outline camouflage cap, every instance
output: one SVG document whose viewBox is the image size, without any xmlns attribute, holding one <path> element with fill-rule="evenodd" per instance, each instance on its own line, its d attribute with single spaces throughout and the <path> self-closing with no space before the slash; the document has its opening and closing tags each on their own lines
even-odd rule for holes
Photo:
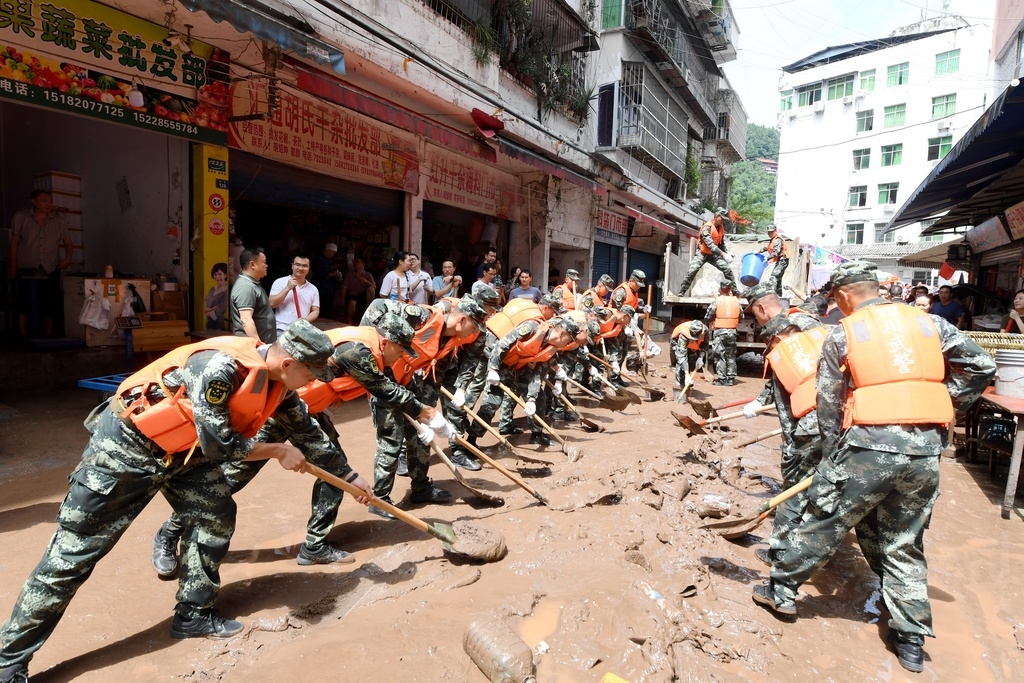
<svg viewBox="0 0 1024 683">
<path fill-rule="evenodd" d="M 414 359 L 418 357 L 417 353 L 411 345 L 415 332 L 411 324 L 399 316 L 391 313 L 386 313 L 377 324 L 376 328 L 379 334 L 386 339 L 401 346 L 407 355 Z"/>
<path fill-rule="evenodd" d="M 557 317 L 547 321 L 553 327 L 560 327 L 570 334 L 574 338 L 579 334 L 580 330 L 579 325 L 572 318 Z"/>
<path fill-rule="evenodd" d="M 796 325 L 788 316 L 785 312 L 778 314 L 766 322 L 762 329 L 761 334 L 762 339 L 766 341 L 790 327 L 795 327 Z"/>
<path fill-rule="evenodd" d="M 566 269 L 566 276 L 573 280 L 580 280 L 580 275 L 577 269 Z"/>
<path fill-rule="evenodd" d="M 744 297 L 749 301 L 745 310 L 749 311 L 753 304 L 763 298 L 777 293 L 773 285 L 768 283 L 760 283 L 746 291 Z"/>
<path fill-rule="evenodd" d="M 725 218 L 729 218 L 729 210 L 723 207 L 718 207 L 715 214 L 716 216 L 720 216 Z"/>
<path fill-rule="evenodd" d="M 492 286 L 481 284 L 473 287 L 472 296 L 478 300 L 483 306 L 497 306 L 499 302 L 499 296 L 497 292 Z"/>
<path fill-rule="evenodd" d="M 877 269 L 876 264 L 868 261 L 859 260 L 841 263 L 833 272 L 832 281 L 833 288 L 865 281 L 878 282 Z"/>
<path fill-rule="evenodd" d="M 564 312 L 562 305 L 561 299 L 550 294 L 546 294 L 541 297 L 540 305 L 545 305 L 551 307 L 555 312 L 557 314 Z"/>
<path fill-rule="evenodd" d="M 642 286 L 646 284 L 646 277 L 645 272 L 639 269 L 634 269 L 630 275 L 630 279 L 634 280 L 638 284 Z"/>
<path fill-rule="evenodd" d="M 316 379 L 327 382 L 333 380 L 333 374 L 327 365 L 334 349 L 330 339 L 327 335 L 305 319 L 298 319 L 289 325 L 285 332 L 279 337 L 278 342 L 283 349 L 294 359 L 307 367 Z"/>
<path fill-rule="evenodd" d="M 797 306 L 798 309 L 817 315 L 824 315 L 827 311 L 827 303 L 824 296 L 818 294 L 809 297 Z"/>
<path fill-rule="evenodd" d="M 627 304 L 620 307 L 620 312 L 627 315 L 631 316 L 635 315 L 636 311 L 634 307 L 628 304 Z"/>
<path fill-rule="evenodd" d="M 456 306 L 457 309 L 478 323 L 482 324 L 488 316 L 488 312 L 482 303 L 477 299 L 470 295 L 464 295 L 459 301 Z"/>
<path fill-rule="evenodd" d="M 586 325 L 588 334 L 591 340 L 596 339 L 600 336 L 600 325 L 597 321 L 593 320 L 589 320 Z"/>
<path fill-rule="evenodd" d="M 767 232 L 770 234 L 774 232 L 777 232 L 777 226 L 774 224 L 770 224 L 767 228 Z"/>
<path fill-rule="evenodd" d="M 602 274 L 599 279 L 598 283 L 610 288 L 615 287 L 615 282 L 613 278 L 608 274 Z"/>
<path fill-rule="evenodd" d="M 596 306 L 590 311 L 603 320 L 607 320 L 608 317 L 612 314 L 612 310 L 606 307 Z"/>
<path fill-rule="evenodd" d="M 702 321 L 695 320 L 690 322 L 689 327 L 689 331 L 691 336 L 695 338 L 699 336 L 705 332 L 705 327 Z"/>
<path fill-rule="evenodd" d="M 402 304 L 400 317 L 404 318 L 416 331 L 425 324 L 431 316 L 431 312 L 425 307 L 414 304 Z M 381 323 L 378 320 L 378 325 Z"/>
</svg>

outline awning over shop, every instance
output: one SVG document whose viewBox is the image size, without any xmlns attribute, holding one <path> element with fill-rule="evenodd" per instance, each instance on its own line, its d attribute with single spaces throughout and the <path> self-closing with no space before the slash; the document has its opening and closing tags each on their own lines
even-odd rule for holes
<svg viewBox="0 0 1024 683">
<path fill-rule="evenodd" d="M 544 157 L 528 150 L 506 139 L 498 137 L 497 141 L 501 153 L 551 175 L 587 189 L 601 196 L 607 195 L 607 189 L 602 185 Z"/>
<path fill-rule="evenodd" d="M 885 232 L 947 212 L 939 221 L 922 231 L 923 235 L 941 233 L 957 227 L 977 225 L 1024 199 L 1024 87 L 1008 87 L 911 195 L 886 226 Z"/>
<path fill-rule="evenodd" d="M 637 221 L 651 225 L 661 231 L 673 236 L 677 233 L 675 228 L 657 219 L 630 207 L 626 207 L 628 215 Z"/>
<path fill-rule="evenodd" d="M 936 244 L 930 247 L 906 256 L 898 260 L 898 265 L 902 267 L 917 268 L 940 268 L 946 260 L 948 250 L 950 246 L 962 243 L 963 238 L 955 240 Z"/>
<path fill-rule="evenodd" d="M 190 12 L 202 11 L 217 23 L 227 21 L 238 31 L 251 33 L 264 40 L 272 42 L 320 64 L 329 65 L 337 74 L 346 75 L 344 52 L 339 48 L 319 38 L 312 26 L 301 17 L 282 5 L 271 0 L 181 0 L 182 5 Z M 291 4 L 302 6 L 304 2 L 295 2 Z"/>
</svg>

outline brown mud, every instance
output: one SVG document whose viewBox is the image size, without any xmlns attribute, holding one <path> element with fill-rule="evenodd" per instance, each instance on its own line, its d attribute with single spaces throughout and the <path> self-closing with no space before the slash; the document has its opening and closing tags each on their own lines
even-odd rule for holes
<svg viewBox="0 0 1024 683">
<path fill-rule="evenodd" d="M 572 390 L 570 398 L 607 429 L 599 435 L 561 429 L 587 456 L 572 463 L 560 449 L 529 446 L 523 436 L 512 438 L 519 451 L 550 463 L 542 465 L 502 454 L 492 436 L 480 439 L 487 451 L 551 499 L 547 508 L 492 468 L 466 474 L 473 485 L 506 499 L 503 508 L 482 506 L 436 460 L 430 474 L 456 497 L 451 505 L 408 506 L 408 480 L 399 477 L 393 499 L 428 522 L 471 522 L 503 536 L 509 552 L 490 565 L 445 553 L 441 543 L 399 522 L 384 522 L 347 498 L 331 540 L 357 557 L 353 565 L 300 567 L 294 562 L 309 513 L 310 478 L 269 465 L 238 497 L 238 527 L 222 572 L 220 611 L 245 623 L 243 635 L 227 641 L 171 640 L 168 634 L 177 583 L 160 581 L 150 567 L 151 538 L 170 510 L 160 496 L 148 506 L 76 596 L 62 622 L 31 664 L 33 682 L 346 680 L 484 683 L 487 679 L 462 647 L 466 628 L 478 618 L 501 618 L 533 650 L 539 683 L 596 682 L 609 672 L 627 681 L 1015 681 L 1024 669 L 1024 601 L 1019 570 L 1024 564 L 1024 519 L 1017 509 L 1010 521 L 999 518 L 1003 481 L 990 480 L 985 465 L 942 460 L 942 492 L 925 538 L 936 639 L 927 639 L 925 671 L 918 677 L 903 671 L 885 645 L 885 611 L 877 582 L 850 535 L 828 566 L 802 589 L 795 623 L 780 622 L 749 598 L 767 570 L 753 555 L 770 532 L 771 519 L 745 538 L 732 543 L 700 528 L 699 508 L 706 495 L 720 496 L 731 504 L 729 518 L 747 517 L 779 490 L 778 436 L 738 450 L 727 445 L 778 427 L 773 414 L 733 421 L 691 439 L 668 411 L 697 416 L 689 406 L 674 401 L 666 353 L 650 360 L 652 383 L 668 391 L 665 401 L 636 404 L 617 414 Z M 0 620 L 7 619 L 21 586 L 53 533 L 55 513 L 87 437 L 81 423 L 97 399 L 92 391 L 70 390 L 54 394 L 8 397 L 0 405 Z M 357 471 L 371 473 L 374 439 L 366 405 L 360 401 L 334 412 L 347 454 Z M 699 379 L 693 395 L 716 404 L 760 393 L 762 380 L 743 376 L 735 387 L 715 387 Z"/>
</svg>

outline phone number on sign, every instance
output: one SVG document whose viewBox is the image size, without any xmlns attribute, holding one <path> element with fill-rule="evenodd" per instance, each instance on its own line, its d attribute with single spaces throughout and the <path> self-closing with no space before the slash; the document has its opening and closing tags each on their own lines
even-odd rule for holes
<svg viewBox="0 0 1024 683">
<path fill-rule="evenodd" d="M 85 97 L 67 95 L 60 92 L 45 90 L 43 93 L 46 99 L 50 101 L 56 102 L 84 110 L 100 112 L 115 117 L 120 118 L 124 118 L 124 109 L 120 107 L 98 101 Z"/>
<path fill-rule="evenodd" d="M 197 126 L 167 119 L 152 115 L 137 112 L 133 112 L 135 121 L 148 126 L 158 127 L 190 134 L 196 134 L 200 131 Z"/>
</svg>

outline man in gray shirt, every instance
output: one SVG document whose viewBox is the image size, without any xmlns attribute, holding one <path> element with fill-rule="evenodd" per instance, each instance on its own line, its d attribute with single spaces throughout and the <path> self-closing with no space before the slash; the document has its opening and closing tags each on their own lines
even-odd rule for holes
<svg viewBox="0 0 1024 683">
<path fill-rule="evenodd" d="M 239 336 L 247 336 L 269 344 L 274 342 L 277 338 L 275 314 L 269 303 L 269 298 L 259 281 L 267 275 L 267 262 L 264 250 L 258 246 L 243 250 L 240 256 L 242 271 L 232 287 L 230 312 L 232 333 Z"/>
</svg>

